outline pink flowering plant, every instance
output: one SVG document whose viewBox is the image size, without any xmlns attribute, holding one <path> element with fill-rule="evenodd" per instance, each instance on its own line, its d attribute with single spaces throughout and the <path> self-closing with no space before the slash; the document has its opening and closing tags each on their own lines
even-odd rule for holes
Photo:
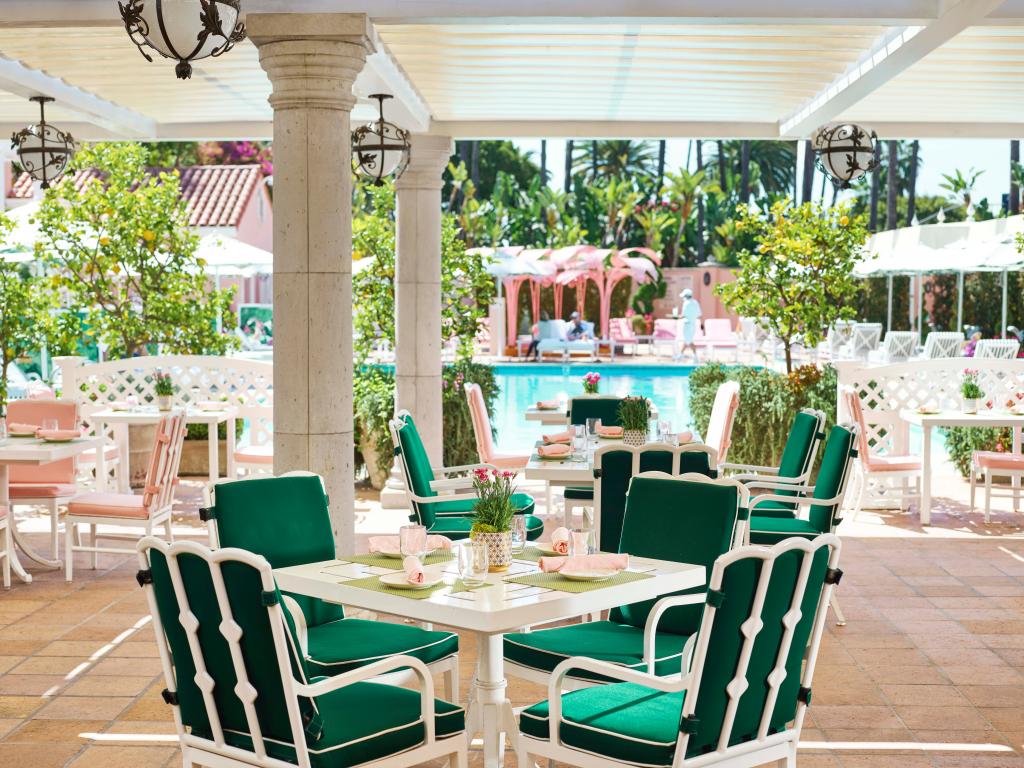
<svg viewBox="0 0 1024 768">
<path fill-rule="evenodd" d="M 583 378 L 583 391 L 587 394 L 597 394 L 598 392 L 599 382 L 601 378 L 600 374 L 592 371 L 585 374 Z"/>
<path fill-rule="evenodd" d="M 979 382 L 979 370 L 966 368 L 963 371 L 960 390 L 962 398 L 970 400 L 977 400 L 982 398 L 986 395 L 981 388 Z"/>
<path fill-rule="evenodd" d="M 477 533 L 503 533 L 511 530 L 511 525 L 516 509 L 511 499 L 516 489 L 513 483 L 515 472 L 481 468 L 473 470 L 473 487 L 478 497 L 475 503 L 473 520 L 471 531 Z"/>
<path fill-rule="evenodd" d="M 172 396 L 174 393 L 174 385 L 173 380 L 170 374 L 165 372 L 157 371 L 154 376 L 154 388 L 156 396 Z"/>
</svg>

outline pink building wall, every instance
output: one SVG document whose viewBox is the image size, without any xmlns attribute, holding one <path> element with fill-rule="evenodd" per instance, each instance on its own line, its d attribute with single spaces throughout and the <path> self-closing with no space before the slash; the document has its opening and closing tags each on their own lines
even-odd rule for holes
<svg viewBox="0 0 1024 768">
<path fill-rule="evenodd" d="M 734 324 L 738 322 L 738 316 L 726 310 L 720 298 L 714 294 L 715 286 L 735 280 L 735 276 L 730 268 L 715 266 L 687 267 L 665 268 L 662 271 L 667 287 L 665 298 L 655 301 L 655 317 L 666 317 L 671 315 L 673 307 L 681 306 L 680 293 L 686 288 L 690 289 L 701 306 L 704 318 L 730 318 Z"/>
</svg>

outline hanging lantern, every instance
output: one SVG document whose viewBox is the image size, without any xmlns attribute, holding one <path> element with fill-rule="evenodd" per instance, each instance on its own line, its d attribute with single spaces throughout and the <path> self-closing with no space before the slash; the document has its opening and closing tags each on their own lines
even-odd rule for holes
<svg viewBox="0 0 1024 768">
<path fill-rule="evenodd" d="M 127 0 L 117 3 L 127 32 L 147 61 L 154 61 L 144 47 L 155 49 L 162 57 L 178 60 L 175 70 L 178 79 L 188 79 L 192 73 L 192 61 L 225 53 L 245 37 L 245 26 L 239 21 L 241 0 Z"/>
<path fill-rule="evenodd" d="M 875 144 L 877 137 L 875 133 L 853 123 L 842 123 L 823 126 L 814 133 L 811 139 L 811 145 L 816 157 L 816 166 L 840 188 L 849 188 L 852 182 L 876 168 L 875 151 Z"/>
<path fill-rule="evenodd" d="M 370 180 L 376 185 L 382 185 L 385 177 L 399 178 L 409 162 L 410 146 L 408 131 L 386 121 L 383 114 L 383 101 L 392 97 L 386 94 L 373 94 L 369 98 L 378 100 L 379 112 L 378 120 L 357 128 L 352 135 L 352 157 L 354 170 Z"/>
<path fill-rule="evenodd" d="M 45 121 L 45 103 L 52 102 L 54 98 L 43 96 L 37 96 L 29 99 L 40 104 L 40 119 L 37 124 L 28 126 L 12 136 L 12 148 L 17 151 L 18 161 L 22 168 L 34 180 L 40 182 L 44 190 L 61 177 L 70 158 L 75 153 L 75 145 L 71 134 L 63 131 Z"/>
</svg>

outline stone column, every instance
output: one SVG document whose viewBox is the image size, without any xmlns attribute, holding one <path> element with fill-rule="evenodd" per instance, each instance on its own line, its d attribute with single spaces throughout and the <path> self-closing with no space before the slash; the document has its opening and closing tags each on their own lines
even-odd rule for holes
<svg viewBox="0 0 1024 768">
<path fill-rule="evenodd" d="M 248 35 L 259 50 L 260 63 L 272 83 L 270 103 L 274 110 L 275 200 L 274 235 L 274 473 L 307 469 L 325 477 L 337 549 L 342 555 L 354 551 L 353 380 L 352 348 L 350 111 L 355 102 L 351 87 L 372 48 L 369 19 L 363 14 L 268 14 L 248 14 Z"/>
<path fill-rule="evenodd" d="M 441 350 L 441 202 L 442 176 L 454 147 L 451 137 L 417 135 L 412 138 L 409 165 L 396 184 L 396 407 L 412 412 L 432 465 L 442 465 L 443 430 L 441 385 L 442 373 Z"/>
</svg>

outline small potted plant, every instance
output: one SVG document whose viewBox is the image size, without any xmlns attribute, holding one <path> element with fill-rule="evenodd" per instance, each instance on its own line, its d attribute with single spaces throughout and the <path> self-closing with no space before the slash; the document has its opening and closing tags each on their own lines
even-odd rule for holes
<svg viewBox="0 0 1024 768">
<path fill-rule="evenodd" d="M 489 572 L 502 572 L 507 570 L 512 563 L 511 540 L 511 530 L 515 509 L 511 499 L 515 491 L 512 481 L 515 476 L 514 472 L 482 468 L 473 471 L 473 485 L 478 497 L 474 505 L 474 514 L 470 534 L 471 540 L 483 542 L 487 546 L 489 568 Z"/>
<path fill-rule="evenodd" d="M 591 371 L 585 374 L 583 378 L 583 390 L 585 394 L 592 395 L 598 394 L 599 384 L 601 377 L 599 373 Z"/>
<path fill-rule="evenodd" d="M 172 407 L 174 391 L 174 385 L 170 374 L 159 371 L 156 371 L 154 379 L 154 387 L 159 410 L 164 411 L 169 411 Z"/>
<path fill-rule="evenodd" d="M 979 371 L 975 369 L 968 369 L 964 368 L 960 389 L 962 398 L 962 409 L 964 413 L 971 414 L 977 413 L 978 409 L 978 403 L 985 395 L 978 382 L 979 376 Z"/>
<path fill-rule="evenodd" d="M 628 445 L 635 446 L 641 446 L 646 442 L 650 418 L 650 402 L 644 397 L 625 397 L 619 405 L 618 414 L 620 423 L 623 429 L 623 442 Z"/>
</svg>

